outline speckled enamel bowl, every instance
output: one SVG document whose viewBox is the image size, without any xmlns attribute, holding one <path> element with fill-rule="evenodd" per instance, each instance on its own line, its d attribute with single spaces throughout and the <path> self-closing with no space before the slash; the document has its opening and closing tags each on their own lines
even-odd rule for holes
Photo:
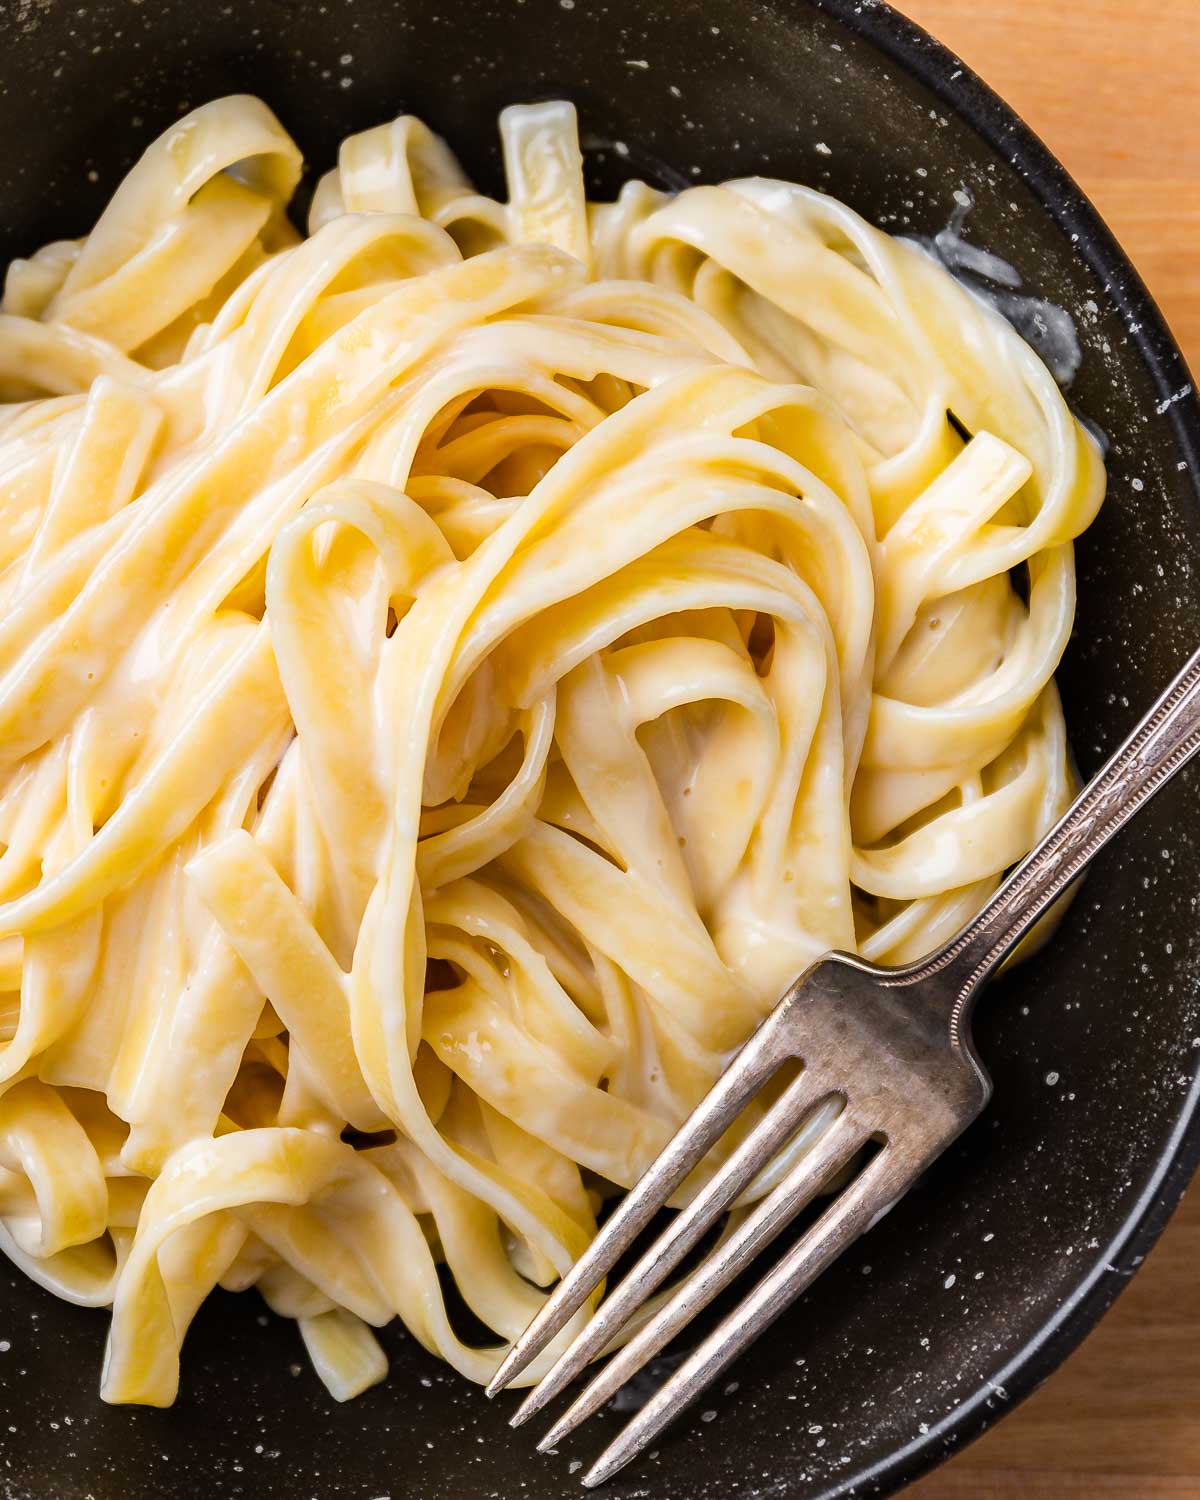
<svg viewBox="0 0 1200 1500">
<path fill-rule="evenodd" d="M 331 163 L 339 138 L 407 108 L 439 128 L 484 183 L 496 183 L 495 113 L 510 101 L 564 93 L 578 102 L 600 187 L 634 171 L 666 183 L 763 171 L 828 187 L 879 225 L 930 236 L 949 222 L 959 194 L 975 203 L 961 234 L 1017 267 L 1029 292 L 1070 315 L 1082 353 L 1069 397 L 1110 440 L 1111 498 L 1079 548 L 1081 608 L 1061 680 L 1078 761 L 1093 771 L 1200 635 L 1197 522 L 1200 415 L 1179 353 L 1131 267 L 1078 189 L 1030 132 L 951 55 L 885 6 L 861 0 L 17 0 L 0 8 L 0 239 L 4 260 L 57 236 L 83 233 L 139 149 L 188 106 L 233 89 L 258 92 L 273 105 L 318 169 Z M 795 1500 L 888 1494 L 997 1420 L 1070 1352 L 1144 1258 L 1198 1157 L 1200 807 L 1194 773 L 1173 784 L 1097 864 L 1049 949 L 994 990 L 981 1008 L 979 1045 L 997 1084 L 994 1105 L 928 1178 L 760 1342 L 727 1384 L 609 1492 L 649 1500 Z M 266 1315 L 255 1297 L 214 1296 L 187 1341 L 182 1396 L 171 1411 L 103 1408 L 97 1395 L 105 1316 L 61 1304 L 14 1272 L 0 1271 L 0 1492 L 6 1500 L 547 1500 L 579 1493 L 577 1469 L 621 1418 L 608 1414 L 570 1455 L 544 1459 L 505 1425 L 512 1401 L 490 1402 L 393 1329 L 391 1380 L 338 1408 L 306 1367 L 294 1326 Z"/>
</svg>

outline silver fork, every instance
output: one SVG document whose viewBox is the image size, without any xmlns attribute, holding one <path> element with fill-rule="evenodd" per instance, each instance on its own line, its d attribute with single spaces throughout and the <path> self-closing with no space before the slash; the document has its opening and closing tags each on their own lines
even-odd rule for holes
<svg viewBox="0 0 1200 1500">
<path fill-rule="evenodd" d="M 559 1332 L 757 1092 L 782 1065 L 799 1059 L 804 1065 L 757 1125 L 640 1259 L 529 1395 L 511 1421 L 518 1426 L 547 1404 L 598 1354 L 817 1107 L 835 1100 L 841 1109 L 815 1143 L 680 1284 L 633 1338 L 599 1371 L 539 1445 L 554 1448 L 678 1333 L 872 1140 L 880 1149 L 833 1197 L 817 1220 L 661 1387 L 582 1478 L 587 1487 L 599 1486 L 632 1459 L 859 1236 L 883 1215 L 982 1110 L 992 1087 L 971 1042 L 970 1019 L 979 990 L 1010 950 L 1116 832 L 1200 747 L 1200 650 L 1033 853 L 1010 875 L 980 913 L 943 949 L 913 964 L 887 969 L 840 952 L 824 956 L 794 983 L 612 1216 L 512 1347 L 487 1389 L 489 1397 L 504 1389 Z"/>
</svg>

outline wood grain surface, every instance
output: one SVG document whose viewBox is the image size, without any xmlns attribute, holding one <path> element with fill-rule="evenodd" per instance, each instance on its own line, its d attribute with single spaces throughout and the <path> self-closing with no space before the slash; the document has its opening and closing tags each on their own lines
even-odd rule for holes
<svg viewBox="0 0 1200 1500">
<path fill-rule="evenodd" d="M 1194 372 L 1200 375 L 1200 0 L 899 0 L 902 9 L 957 53 L 1013 106 L 1066 165 L 1116 232 L 1174 329 Z M 1067 1364 L 1000 1426 L 905 1494 L 923 1500 L 1200 1500 L 1200 1188 L 1194 1188 L 1125 1295 Z"/>
</svg>

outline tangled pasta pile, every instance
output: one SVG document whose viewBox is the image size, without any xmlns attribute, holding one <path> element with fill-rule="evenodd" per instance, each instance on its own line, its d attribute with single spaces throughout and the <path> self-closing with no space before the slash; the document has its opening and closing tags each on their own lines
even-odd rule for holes
<svg viewBox="0 0 1200 1500">
<path fill-rule="evenodd" d="M 171 1403 L 187 1324 L 212 1287 L 257 1288 L 275 1311 L 296 1319 L 318 1373 L 340 1400 L 382 1377 L 386 1361 L 371 1330 L 398 1315 L 419 1341 L 476 1382 L 491 1376 L 502 1349 L 466 1343 L 446 1312 L 440 1262 L 479 1321 L 510 1341 L 591 1236 L 603 1198 L 631 1184 L 796 972 L 831 946 L 901 962 L 947 939 L 1061 812 L 1073 788 L 1054 674 L 1074 618 L 1072 539 L 1090 522 L 1104 490 L 1100 458 L 1034 353 L 931 260 L 813 190 L 755 178 L 668 196 L 631 182 L 613 204 L 587 204 L 571 106 L 512 107 L 500 118 L 510 201 L 478 195 L 441 141 L 410 117 L 348 139 L 316 192 L 306 239 L 284 215 L 302 168 L 298 150 L 263 103 L 234 96 L 200 107 L 148 148 L 89 235 L 11 265 L 0 315 L 0 1242 L 27 1274 L 71 1301 L 113 1307 L 102 1394 L 109 1402 Z M 792 1160 L 826 1123 L 817 1117 L 787 1149 Z"/>
</svg>

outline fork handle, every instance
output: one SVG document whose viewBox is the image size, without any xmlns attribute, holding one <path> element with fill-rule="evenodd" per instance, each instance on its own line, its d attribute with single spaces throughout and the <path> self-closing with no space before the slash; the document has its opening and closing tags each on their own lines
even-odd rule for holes
<svg viewBox="0 0 1200 1500">
<path fill-rule="evenodd" d="M 1123 825 L 1200 749 L 1200 654 L 1198 650 L 1124 742 L 1033 852 L 1008 877 L 977 916 L 941 951 L 898 972 L 905 983 L 942 976 L 939 989 L 949 1007 L 951 1032 L 957 1042 L 978 989 L 1018 941 Z"/>
</svg>

